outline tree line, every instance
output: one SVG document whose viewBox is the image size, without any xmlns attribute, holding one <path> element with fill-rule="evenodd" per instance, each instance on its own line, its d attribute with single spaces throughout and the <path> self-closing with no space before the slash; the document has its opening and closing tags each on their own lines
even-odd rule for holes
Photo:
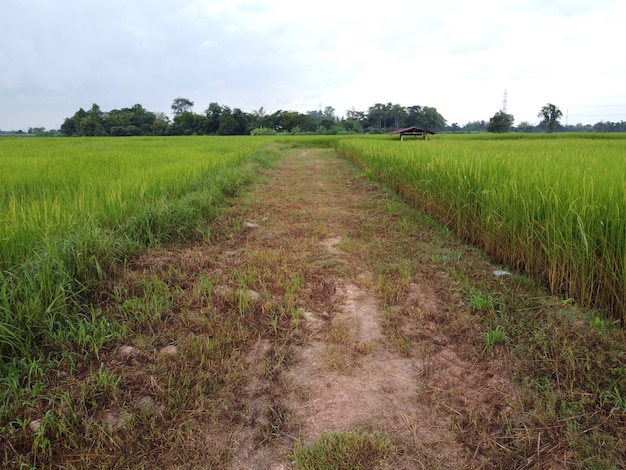
<svg viewBox="0 0 626 470">
<path fill-rule="evenodd" d="M 537 116 L 542 120 L 536 126 L 525 121 L 514 126 L 514 115 L 499 111 L 487 121 L 471 121 L 462 126 L 457 123 L 448 124 L 446 120 L 434 107 L 414 105 L 406 107 L 399 104 L 387 103 L 376 103 L 363 112 L 353 108 L 347 111 L 344 117 L 337 117 L 332 106 L 304 113 L 280 110 L 268 114 L 262 107 L 249 113 L 213 102 L 201 113 L 193 112 L 194 102 L 186 98 L 175 98 L 171 106 L 173 119 L 164 113 L 147 111 L 140 103 L 129 108 L 115 109 L 105 112 L 95 102 L 89 110 L 81 108 L 72 116 L 66 118 L 58 130 L 48 131 L 41 127 L 29 128 L 27 133 L 20 131 L 10 133 L 36 135 L 84 136 L 152 136 L 175 135 L 256 135 L 281 133 L 304 134 L 356 134 L 360 133 L 379 134 L 403 127 L 415 126 L 437 132 L 453 133 L 510 132 L 536 133 L 541 132 L 626 132 L 626 122 L 599 122 L 593 125 L 561 125 L 562 113 L 558 107 L 550 103 L 541 108 Z M 0 130 L 0 134 L 8 134 Z"/>
<path fill-rule="evenodd" d="M 496 133 L 519 132 L 528 133 L 551 132 L 626 132 L 626 121 L 614 122 L 606 121 L 601 121 L 593 125 L 590 124 L 584 125 L 580 123 L 575 125 L 563 125 L 559 122 L 563 116 L 562 112 L 555 104 L 548 103 L 542 107 L 537 115 L 541 120 L 538 125 L 533 125 L 526 121 L 522 122 L 516 126 L 513 126 L 514 120 L 514 116 L 503 111 L 498 111 L 488 122 L 482 121 L 476 121 L 468 123 L 462 128 L 454 124 L 447 129 L 448 132 L 467 133 L 492 132 Z"/>
<path fill-rule="evenodd" d="M 329 106 L 325 108 L 304 113 L 280 110 L 268 114 L 262 107 L 249 113 L 213 102 L 201 113 L 195 113 L 193 109 L 194 103 L 187 98 L 176 98 L 171 105 L 173 120 L 163 113 L 149 112 L 138 103 L 130 108 L 116 109 L 105 113 L 96 103 L 88 110 L 80 109 L 71 117 L 66 118 L 60 128 L 60 134 L 67 136 L 125 136 L 148 135 L 239 135 L 285 133 L 304 134 L 330 134 L 385 133 L 400 127 L 416 126 L 439 132 L 445 131 L 446 121 L 436 108 L 425 106 L 416 106 L 404 107 L 398 104 L 375 104 L 366 111 L 348 110 L 345 117 L 337 117 L 334 108 Z"/>
</svg>

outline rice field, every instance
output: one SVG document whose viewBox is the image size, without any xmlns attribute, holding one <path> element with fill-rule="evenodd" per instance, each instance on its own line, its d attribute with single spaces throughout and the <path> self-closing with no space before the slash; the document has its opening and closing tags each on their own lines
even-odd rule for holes
<svg viewBox="0 0 626 470">
<path fill-rule="evenodd" d="M 260 138 L 138 138 L 118 139 L 96 138 L 72 139 L 44 138 L 0 138 L 0 361 L 29 356 L 39 350 L 55 349 L 63 340 L 63 335 L 85 320 L 87 326 L 95 313 L 85 311 L 84 298 L 103 279 L 114 264 L 122 262 L 134 249 L 169 240 L 211 236 L 207 219 L 224 197 L 235 192 L 248 176 L 243 169 L 247 161 L 268 142 Z"/>
<path fill-rule="evenodd" d="M 350 158 L 374 178 L 385 182 L 411 202 L 452 229 L 461 237 L 484 248 L 495 260 L 546 282 L 550 290 L 578 300 L 585 307 L 607 310 L 624 323 L 626 316 L 626 136 L 606 137 L 562 136 L 552 138 L 518 138 L 443 136 L 424 142 L 354 139 L 338 141 L 338 150 Z"/>
<path fill-rule="evenodd" d="M 34 246 L 46 239 L 65 236 L 70 232 L 90 226 L 112 229 L 127 222 L 128 218 L 162 202 L 180 198 L 213 176 L 217 169 L 236 167 L 264 143 L 256 139 L 185 139 L 146 138 L 117 140 L 109 139 L 0 139 L 0 146 L 0 260 L 3 267 L 19 262 L 29 255 Z"/>
<path fill-rule="evenodd" d="M 87 324 L 98 315 L 86 310 L 82 299 L 135 249 L 164 241 L 210 236 L 211 227 L 207 219 L 226 195 L 234 193 L 247 177 L 242 169 L 250 158 L 274 141 L 303 146 L 333 146 L 356 162 L 371 177 L 385 182 L 422 210 L 453 229 L 461 237 L 484 248 L 495 260 L 544 281 L 552 291 L 576 299 L 589 309 L 604 309 L 622 321 L 626 320 L 626 177 L 626 136 L 604 137 L 595 135 L 554 137 L 440 136 L 426 142 L 397 142 L 385 136 L 351 138 L 285 137 L 266 138 L 260 137 L 222 138 L 208 137 L 41 139 L 0 139 L 0 358 L 22 357 L 39 348 L 55 348 L 80 313 Z"/>
<path fill-rule="evenodd" d="M 435 136 L 429 141 L 396 141 L 386 136 L 328 136 L 0 139 L 0 449 L 5 468 L 29 468 L 56 465 L 142 466 L 145 462 L 188 462 L 209 457 L 223 463 L 241 439 L 196 439 L 222 427 L 224 437 L 245 428 L 273 440 L 249 442 L 264 453 L 293 441 L 288 406 L 281 400 L 301 391 L 279 378 L 300 354 L 290 345 L 301 342 L 299 295 L 309 302 L 307 269 L 315 280 L 336 270 L 318 271 L 319 265 L 309 266 L 298 245 L 265 254 L 246 241 L 231 265 L 233 244 L 248 239 L 241 222 L 260 206 L 214 217 L 227 201 L 276 158 L 316 158 L 310 147 L 334 147 L 371 178 L 386 183 L 416 207 L 438 219 L 468 241 L 481 246 L 504 265 L 541 279 L 564 300 L 549 298 L 526 276 L 492 277 L 492 265 L 444 233 L 428 218 L 380 192 L 382 205 L 356 213 L 364 246 L 345 238 L 346 253 L 366 252 L 350 263 L 371 266 L 373 287 L 390 306 L 405 298 L 408 286 L 435 273 L 428 286 L 450 275 L 455 286 L 441 288 L 441 313 L 390 307 L 383 310 L 385 335 L 403 355 L 426 364 L 431 356 L 422 333 L 432 335 L 433 325 L 451 331 L 450 341 L 480 369 L 513 376 L 524 399 L 510 409 L 499 395 L 485 395 L 496 408 L 474 408 L 466 415 L 451 407 L 451 434 L 484 463 L 508 461 L 528 465 L 562 461 L 578 467 L 611 468 L 623 457 L 623 426 L 626 407 L 623 329 L 626 255 L 626 136 Z M 367 436 L 357 442 L 295 444 L 292 458 L 300 468 L 327 456 L 346 457 L 345 446 L 376 459 L 368 446 L 388 443 Z M 311 204 L 318 187 L 309 172 L 291 170 L 300 179 L 283 182 L 284 207 L 268 198 L 262 206 L 277 212 L 281 224 L 291 224 L 294 199 Z M 242 418 L 246 406 L 261 396 L 269 411 L 253 426 Z M 185 255 L 185 242 L 211 241 L 200 257 L 219 257 L 210 263 Z M 305 234 L 314 248 L 328 229 L 314 217 Z M 430 398 L 427 370 L 418 385 L 425 407 L 454 393 Z M 148 262 L 126 264 L 141 248 L 162 244 Z M 371 352 L 369 343 L 346 344 L 361 362 Z M 251 303 L 249 286 L 258 284 L 268 302 Z M 417 457 L 432 462 L 413 438 L 406 441 Z M 361 176 L 343 170 L 332 177 L 361 180 Z M 323 197 L 330 211 L 342 196 Z M 337 323 L 330 324 L 328 340 L 336 342 Z M 176 345 L 179 357 L 159 352 Z M 435 333 L 431 348 L 447 343 Z M 228 295 L 212 295 L 223 285 L 228 285 Z M 262 392 L 250 383 L 271 382 Z M 302 151 L 279 151 L 284 146 L 302 147 Z M 251 354 L 263 368 L 249 367 Z M 405 428 L 419 437 L 412 420 Z M 391 216 L 378 219 L 378 211 L 389 210 Z M 581 312 L 570 297 L 589 308 Z M 400 225 L 387 233 L 386 227 L 397 220 Z M 424 317 L 424 329 L 412 329 Z M 604 311 L 616 317 L 609 324 Z M 328 215 L 323 202 L 319 214 Z M 162 263 L 165 251 L 173 255 Z"/>
</svg>

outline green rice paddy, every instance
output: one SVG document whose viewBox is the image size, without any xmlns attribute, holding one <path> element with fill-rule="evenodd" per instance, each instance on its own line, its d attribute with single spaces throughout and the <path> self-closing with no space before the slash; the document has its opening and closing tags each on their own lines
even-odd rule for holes
<svg viewBox="0 0 626 470">
<path fill-rule="evenodd" d="M 579 300 L 587 308 L 608 309 L 617 319 L 626 320 L 626 279 L 624 275 L 626 264 L 626 137 L 598 137 L 593 138 L 572 136 L 548 138 L 517 138 L 440 136 L 427 142 L 367 140 L 361 139 L 342 140 L 338 145 L 339 150 L 353 160 L 374 178 L 385 182 L 410 201 L 454 230 L 459 236 L 483 247 L 495 260 L 545 281 L 551 290 Z"/>
</svg>

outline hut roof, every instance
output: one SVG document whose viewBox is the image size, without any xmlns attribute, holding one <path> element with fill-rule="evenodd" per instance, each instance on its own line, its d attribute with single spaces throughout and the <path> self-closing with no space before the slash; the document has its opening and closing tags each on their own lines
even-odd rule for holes
<svg viewBox="0 0 626 470">
<path fill-rule="evenodd" d="M 435 132 L 428 130 L 416 127 L 417 126 L 411 126 L 409 127 L 403 128 L 392 131 L 388 133 L 389 135 L 406 134 L 435 134 Z"/>
</svg>

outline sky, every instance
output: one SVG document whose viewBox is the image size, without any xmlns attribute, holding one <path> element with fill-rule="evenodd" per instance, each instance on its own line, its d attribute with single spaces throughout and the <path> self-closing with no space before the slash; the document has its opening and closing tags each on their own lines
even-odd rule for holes
<svg viewBox="0 0 626 470">
<path fill-rule="evenodd" d="M 81 107 L 87 110 L 96 102 L 104 112 L 140 104 L 147 110 L 171 115 L 172 100 L 181 96 L 194 102 L 193 112 L 203 113 L 211 101 L 250 113 L 262 107 L 268 114 L 280 110 L 304 112 L 334 107 L 336 116 L 344 116 L 347 110 L 365 111 L 378 102 L 435 107 L 450 124 L 486 120 L 503 108 L 506 92 L 506 111 L 519 122 L 539 123 L 538 111 L 549 102 L 563 111 L 562 124 L 626 120 L 626 61 L 624 57 L 626 3 L 622 0 L 460 0 L 387 2 L 367 0 L 265 0 L 2 0 L 0 7 L 0 130 L 26 130 L 30 127 L 58 128 Z"/>
</svg>

